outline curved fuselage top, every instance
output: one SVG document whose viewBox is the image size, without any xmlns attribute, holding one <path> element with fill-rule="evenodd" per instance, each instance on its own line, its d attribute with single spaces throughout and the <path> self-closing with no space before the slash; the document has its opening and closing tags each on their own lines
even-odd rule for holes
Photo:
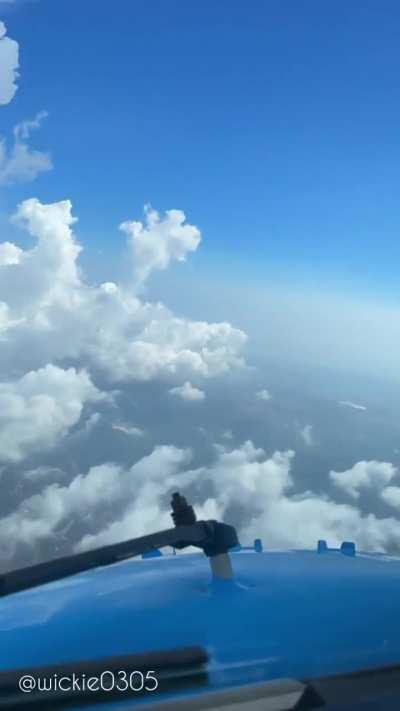
<svg viewBox="0 0 400 711">
<path fill-rule="evenodd" d="M 0 598 L 0 670 L 24 668 L 200 645 L 208 651 L 216 685 L 246 682 L 251 678 L 270 679 L 282 676 L 300 678 L 339 673 L 398 662 L 400 658 L 400 559 L 378 554 L 343 555 L 340 551 L 328 551 L 323 554 L 311 551 L 262 552 L 240 551 L 231 554 L 235 577 L 232 581 L 212 582 L 209 561 L 202 553 L 129 560 Z"/>
</svg>

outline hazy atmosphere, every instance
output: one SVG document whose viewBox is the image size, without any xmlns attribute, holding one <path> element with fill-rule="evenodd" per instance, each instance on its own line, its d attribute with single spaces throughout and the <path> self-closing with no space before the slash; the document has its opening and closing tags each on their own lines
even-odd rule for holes
<svg viewBox="0 0 400 711">
<path fill-rule="evenodd" d="M 266 548 L 314 548 L 321 537 L 334 547 L 349 539 L 364 551 L 400 552 L 400 359 L 398 158 L 400 8 L 395 1 L 332 3 L 301 1 L 183 3 L 177 0 L 115 0 L 112 5 L 91 0 L 0 0 L 0 567 L 5 570 L 170 527 L 169 498 L 177 488 L 194 504 L 199 517 L 217 518 L 236 525 L 242 545 L 261 537 Z"/>
</svg>

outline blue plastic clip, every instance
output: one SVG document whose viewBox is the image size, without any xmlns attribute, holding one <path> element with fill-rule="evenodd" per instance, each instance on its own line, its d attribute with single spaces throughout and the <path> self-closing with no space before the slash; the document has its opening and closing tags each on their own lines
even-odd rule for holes
<svg viewBox="0 0 400 711">
<path fill-rule="evenodd" d="M 343 554 L 349 556 L 354 557 L 356 554 L 356 548 L 354 542 L 346 541 L 344 541 L 341 545 L 340 549 Z"/>
<path fill-rule="evenodd" d="M 144 559 L 156 557 L 162 557 L 163 554 L 162 553 L 159 549 L 155 549 L 153 550 L 142 554 L 142 559 Z"/>
</svg>

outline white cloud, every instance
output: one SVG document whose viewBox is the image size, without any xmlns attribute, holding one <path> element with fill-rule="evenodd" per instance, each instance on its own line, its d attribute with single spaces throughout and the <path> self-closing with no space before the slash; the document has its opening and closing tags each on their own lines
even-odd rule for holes
<svg viewBox="0 0 400 711">
<path fill-rule="evenodd" d="M 271 395 L 267 389 L 263 389 L 259 391 L 256 394 L 257 399 L 264 400 L 262 401 L 267 401 L 271 400 L 272 396 Z"/>
<path fill-rule="evenodd" d="M 21 250 L 8 242 L 0 247 L 3 253 L 3 261 L 1 266 L 0 295 L 3 334 L 8 329 L 8 344 L 0 356 L 0 363 L 6 358 L 15 366 L 29 347 L 29 357 L 37 360 L 36 367 L 65 358 L 83 360 L 89 369 L 93 366 L 100 369 L 111 381 L 146 380 L 161 377 L 180 383 L 192 376 L 213 377 L 243 364 L 241 351 L 246 339 L 245 334 L 227 323 L 212 323 L 192 321 L 174 316 L 165 306 L 142 301 L 129 291 L 109 281 L 97 288 L 84 283 L 77 262 L 81 249 L 71 232 L 74 221 L 69 200 L 45 206 L 34 199 L 23 202 L 19 207 L 14 221 L 26 227 L 38 242 L 31 250 Z"/>
<path fill-rule="evenodd" d="M 62 470 L 56 467 L 45 465 L 38 466 L 34 469 L 23 471 L 23 478 L 30 480 L 41 480 L 47 478 L 54 478 L 54 475 L 58 475 L 63 474 Z"/>
<path fill-rule="evenodd" d="M 331 547 L 338 547 L 345 540 L 355 541 L 358 550 L 383 552 L 397 541 L 400 531 L 399 521 L 392 518 L 379 519 L 373 514 L 363 515 L 356 507 L 337 503 L 309 492 L 302 497 L 292 497 L 284 496 L 267 507 L 265 513 L 258 518 L 254 519 L 246 531 L 247 541 L 260 536 L 272 547 L 315 548 L 318 539 L 325 539 Z"/>
<path fill-rule="evenodd" d="M 130 426 L 118 424 L 113 424 L 112 427 L 113 430 L 122 432 L 123 433 L 130 436 L 140 437 L 144 435 L 144 430 L 140 428 L 134 426 Z"/>
<path fill-rule="evenodd" d="M 184 212 L 180 210 L 168 210 L 162 220 L 157 212 L 149 207 L 145 208 L 145 224 L 137 221 L 127 221 L 120 224 L 120 229 L 128 235 L 133 253 L 135 275 L 139 282 L 144 282 L 153 270 L 165 270 L 172 260 L 184 261 L 188 253 L 197 249 L 201 239 L 200 231 L 194 226 L 185 223 L 186 218 Z"/>
<path fill-rule="evenodd" d="M 48 112 L 42 111 L 37 114 L 35 118 L 23 121 L 16 125 L 14 129 L 14 136 L 16 141 L 21 142 L 28 139 L 32 131 L 36 129 L 39 129 L 43 120 L 48 117 Z"/>
<path fill-rule="evenodd" d="M 330 471 L 330 477 L 334 484 L 345 491 L 349 495 L 354 498 L 358 498 L 360 494 L 359 490 L 363 488 L 372 488 L 379 489 L 390 481 L 395 475 L 397 471 L 393 464 L 386 462 L 373 461 L 361 461 L 356 463 L 351 469 L 340 472 Z"/>
<path fill-rule="evenodd" d="M 12 243 L 8 242 L 0 243 L 0 267 L 13 264 L 18 264 L 20 260 L 22 254 L 22 250 L 18 247 Z"/>
<path fill-rule="evenodd" d="M 395 508 L 400 509 L 400 486 L 389 486 L 384 489 L 381 493 L 381 498 L 389 505 Z"/>
<path fill-rule="evenodd" d="M 214 493 L 195 506 L 199 518 L 211 517 L 227 521 L 230 508 L 240 506 L 243 513 L 243 522 L 239 532 L 242 544 L 249 544 L 257 537 L 262 537 L 268 547 L 315 547 L 318 540 L 325 537 L 331 546 L 339 546 L 343 540 L 354 540 L 360 549 L 384 551 L 400 534 L 400 523 L 393 518 L 379 519 L 371 514 L 365 516 L 354 506 L 338 504 L 327 498 L 308 492 L 298 495 L 290 495 L 293 484 L 290 469 L 293 452 L 277 452 L 269 459 L 263 450 L 255 448 L 251 441 L 232 451 L 218 445 L 214 463 L 198 470 L 187 470 L 179 475 L 179 486 L 189 497 L 193 486 L 206 482 Z M 145 484 L 147 493 L 152 492 L 152 496 L 143 497 L 138 486 L 138 499 L 127 508 L 121 519 L 95 535 L 86 536 L 77 548 L 81 549 L 114 542 L 170 525 L 169 513 L 165 501 L 165 492 L 172 490 L 173 485 L 167 478 L 164 487 L 151 489 L 150 472 Z"/>
<path fill-rule="evenodd" d="M 42 112 L 37 115 L 35 119 L 30 121 L 25 121 L 15 126 L 14 131 L 14 143 L 9 150 L 4 139 L 0 139 L 0 185 L 4 185 L 22 182 L 28 182 L 33 180 L 41 173 L 52 169 L 52 162 L 49 154 L 47 153 L 31 149 L 28 143 L 31 131 L 39 128 L 43 119 L 47 116 L 47 112 Z"/>
<path fill-rule="evenodd" d="M 193 402 L 197 401 L 201 401 L 205 399 L 205 393 L 201 390 L 195 387 L 187 380 L 183 385 L 175 387 L 169 390 L 170 393 L 179 397 L 183 400 Z"/>
<path fill-rule="evenodd" d="M 92 383 L 87 373 L 83 371 L 78 372 L 73 368 L 65 370 L 49 364 L 45 368 L 27 373 L 19 380 L 0 383 L 0 462 L 18 462 L 30 453 L 47 449 L 56 443 L 80 418 L 84 403 L 101 399 L 101 394 Z"/>
<path fill-rule="evenodd" d="M 97 535 L 98 543 L 139 535 L 143 532 L 171 526 L 171 520 L 166 511 L 161 515 L 158 502 L 165 492 L 166 488 L 175 486 L 177 474 L 190 459 L 190 452 L 170 446 L 159 446 L 128 469 L 112 463 L 108 463 L 93 467 L 85 475 L 79 474 L 66 486 L 52 483 L 46 486 L 42 492 L 26 499 L 16 511 L 0 520 L 0 538 L 2 542 L 2 556 L 12 558 L 19 543 L 33 546 L 42 540 L 48 540 L 55 536 L 60 525 L 77 517 L 82 521 L 95 521 L 101 514 L 102 509 L 112 504 L 116 505 L 126 502 L 135 502 L 135 521 L 132 516 L 125 530 L 124 520 L 117 522 Z M 79 547 L 84 548 L 93 540 L 89 535 Z"/>
<path fill-rule="evenodd" d="M 97 412 L 93 412 L 95 413 L 91 413 L 87 420 L 86 420 L 84 424 L 83 431 L 86 434 L 88 434 L 94 430 L 97 425 L 101 420 L 101 415 Z M 108 393 L 107 396 L 109 395 Z"/>
<path fill-rule="evenodd" d="M 341 401 L 337 404 L 351 408 L 356 410 L 365 411 L 367 410 L 367 407 L 354 403 L 350 401 Z"/>
<path fill-rule="evenodd" d="M 170 385 L 183 386 L 181 397 L 188 399 L 203 399 L 203 393 L 189 384 L 192 376 L 213 377 L 243 365 L 241 350 L 246 338 L 245 334 L 226 323 L 208 323 L 178 318 L 160 303 L 154 304 L 140 300 L 134 293 L 109 281 L 96 287 L 85 283 L 77 261 L 81 250 L 72 231 L 75 220 L 69 200 L 43 206 L 36 198 L 22 202 L 14 218 L 15 224 L 26 228 L 36 243 L 29 249 L 23 249 L 8 241 L 0 244 L 0 369 L 10 384 L 1 386 L 8 395 L 13 395 L 16 415 L 0 418 L 0 457 L 16 461 L 40 447 L 52 446 L 79 417 L 81 404 L 91 399 L 96 389 L 84 389 L 81 399 L 74 397 L 76 410 L 70 415 L 67 393 L 59 392 L 51 402 L 52 392 L 47 393 L 47 385 L 51 382 L 55 388 L 56 373 L 61 379 L 79 381 L 83 388 L 83 375 L 62 375 L 64 363 L 103 375 L 106 389 L 115 382 L 141 381 L 162 378 Z M 16 404 L 15 398 L 22 398 L 22 389 L 36 378 L 41 378 L 42 391 L 35 392 L 35 398 L 50 396 L 42 413 L 36 413 L 36 400 Z M 142 430 L 116 422 L 116 427 L 127 434 L 139 436 Z M 98 415 L 93 414 L 84 427 L 85 433 L 97 423 Z M 20 128 L 22 136 L 31 127 Z"/>
<path fill-rule="evenodd" d="M 214 464 L 199 471 L 197 475 L 207 479 L 213 486 L 215 495 L 211 497 L 219 518 L 226 520 L 231 506 L 242 506 L 243 523 L 239 532 L 242 543 L 248 543 L 258 537 L 263 538 L 267 547 L 284 547 L 315 548 L 318 539 L 325 538 L 331 546 L 339 546 L 343 540 L 353 540 L 360 549 L 383 551 L 400 536 L 400 522 L 392 518 L 380 519 L 371 514 L 364 516 L 356 507 L 337 503 L 326 497 L 307 491 L 295 495 L 291 494 L 293 482 L 290 470 L 293 451 L 279 452 L 268 458 L 263 450 L 255 448 L 251 442 L 247 442 L 239 448 L 229 451 L 223 447 L 217 448 L 218 456 Z"/>
<path fill-rule="evenodd" d="M 19 57 L 19 46 L 17 42 L 6 35 L 6 25 L 0 20 L 0 105 L 5 105 L 10 103 L 14 96 L 17 90 L 16 81 L 18 77 Z"/>
<path fill-rule="evenodd" d="M 313 428 L 311 424 L 307 424 L 309 425 L 305 425 L 305 427 L 301 429 L 300 434 L 306 446 L 310 447 L 314 445 L 314 443 Z"/>
<path fill-rule="evenodd" d="M 231 429 L 227 429 L 229 430 L 225 430 L 222 434 L 222 438 L 226 440 L 232 441 L 235 438 Z"/>
</svg>

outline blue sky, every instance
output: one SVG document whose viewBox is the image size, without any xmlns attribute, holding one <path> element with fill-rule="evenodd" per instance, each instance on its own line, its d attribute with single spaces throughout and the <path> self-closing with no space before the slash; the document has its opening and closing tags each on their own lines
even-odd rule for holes
<svg viewBox="0 0 400 711">
<path fill-rule="evenodd" d="M 55 170 L 39 177 L 34 185 L 9 187 L 6 198 L 10 211 L 17 201 L 37 194 L 44 202 L 70 197 L 80 220 L 77 233 L 87 247 L 114 251 L 124 243 L 116 228 L 121 220 L 141 215 L 143 204 L 150 201 L 158 210 L 179 206 L 202 231 L 205 241 L 196 259 L 199 267 L 220 274 L 224 264 L 227 279 L 281 280 L 357 291 L 376 299 L 398 297 L 397 265 L 400 254 L 398 196 L 400 172 L 398 126 L 400 100 L 398 39 L 400 26 L 400 11 L 397 1 L 329 3 L 291 0 L 247 3 L 229 0 L 189 3 L 173 0 L 94 2 L 40 0 L 4 14 L 10 36 L 17 38 L 21 48 L 21 77 L 16 98 L 2 110 L 2 132 L 7 133 L 15 123 L 45 109 L 51 114 L 33 140 L 35 146 L 51 151 Z"/>
</svg>

